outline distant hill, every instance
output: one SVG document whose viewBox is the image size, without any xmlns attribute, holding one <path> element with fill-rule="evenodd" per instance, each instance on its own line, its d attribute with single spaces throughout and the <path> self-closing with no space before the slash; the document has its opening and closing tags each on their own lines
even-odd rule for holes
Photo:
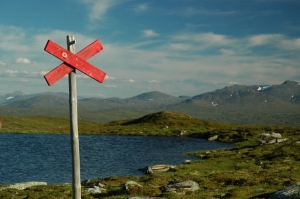
<svg viewBox="0 0 300 199">
<path fill-rule="evenodd" d="M 137 124 L 143 124 L 148 123 L 153 124 L 170 125 L 174 119 L 175 121 L 176 119 L 176 123 L 181 120 L 182 123 L 185 120 L 189 120 L 189 122 L 192 118 L 193 117 L 186 114 L 170 111 L 162 111 L 160 112 L 152 113 L 136 119 L 134 119 L 128 122 L 124 123 L 124 125 Z"/>
<path fill-rule="evenodd" d="M 125 100 L 132 101 L 152 101 L 154 103 L 166 103 L 175 102 L 179 100 L 179 99 L 180 98 L 169 95 L 168 95 L 164 93 L 156 91 L 154 91 L 145 93 L 129 98 L 128 98 Z"/>
<path fill-rule="evenodd" d="M 215 91 L 202 94 L 194 96 L 192 99 L 209 101 L 215 104 L 221 105 L 224 104 L 228 104 L 245 105 L 250 104 L 273 103 L 280 103 L 282 99 L 282 101 L 288 102 L 299 103 L 300 93 L 300 87 L 298 82 L 292 81 L 285 81 L 283 84 L 270 86 L 265 90 L 261 91 L 257 89 L 261 86 L 249 86 L 235 85 L 216 90 Z"/>
<path fill-rule="evenodd" d="M 286 81 L 282 83 L 284 84 L 278 85 L 274 85 L 265 91 L 263 91 L 269 95 L 270 95 L 285 101 L 295 103 L 300 103 L 300 85 L 298 82 L 292 81 Z"/>
<path fill-rule="evenodd" d="M 298 82 L 292 81 L 286 81 L 279 85 L 251 85 L 253 86 L 237 85 L 227 86 L 221 89 L 192 96 L 182 96 L 176 97 L 161 92 L 155 91 L 145 93 L 125 99 L 121 99 L 116 97 L 104 99 L 102 98 L 79 98 L 78 103 L 79 117 L 87 120 L 99 122 L 106 122 L 118 119 L 138 118 L 147 114 L 169 110 L 186 114 L 199 119 L 209 120 L 229 123 L 244 124 L 288 125 L 299 125 L 300 117 L 299 111 L 300 105 L 300 86 Z M 67 93 L 43 93 L 28 95 L 18 92 L 0 96 L 2 103 L 0 107 L 1 114 L 6 115 L 23 115 L 68 116 L 69 102 Z"/>
<path fill-rule="evenodd" d="M 68 99 L 69 95 L 67 93 L 59 92 L 48 92 L 32 94 L 27 94 L 20 91 L 14 91 L 16 92 L 6 94 L 1 96 L 0 97 L 0 105 L 6 105 L 16 101 L 25 100 L 30 99 L 36 96 L 44 95 L 48 95 L 62 97 Z"/>
<path fill-rule="evenodd" d="M 6 105 L 7 107 L 22 108 L 66 108 L 69 106 L 69 102 L 67 98 L 60 97 L 55 95 L 51 95 L 45 94 L 43 95 L 41 95 L 35 96 L 29 99 L 15 101 L 10 103 L 11 104 Z"/>
</svg>

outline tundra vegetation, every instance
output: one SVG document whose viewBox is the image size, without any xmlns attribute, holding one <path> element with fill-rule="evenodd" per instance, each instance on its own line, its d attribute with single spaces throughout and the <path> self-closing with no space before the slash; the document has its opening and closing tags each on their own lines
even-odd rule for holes
<svg viewBox="0 0 300 199">
<path fill-rule="evenodd" d="M 79 121 L 79 132 L 83 134 L 105 134 L 151 136 L 188 136 L 207 139 L 218 134 L 218 141 L 232 143 L 236 146 L 230 149 L 221 149 L 209 151 L 187 152 L 200 158 L 188 164 L 177 165 L 176 169 L 171 172 L 165 172 L 157 174 L 140 176 L 113 176 L 102 179 L 91 179 L 90 184 L 100 183 L 105 185 L 103 193 L 90 193 L 86 191 L 86 187 L 82 186 L 82 198 L 87 199 L 99 198 L 116 199 L 126 198 L 130 196 L 159 197 L 176 199 L 203 198 L 267 198 L 275 192 L 289 186 L 298 184 L 300 180 L 300 143 L 300 126 L 266 126 L 244 125 L 235 125 L 196 119 L 188 115 L 176 112 L 166 111 L 155 113 L 136 119 L 121 120 L 102 124 L 86 121 Z M 64 118 L 50 117 L 16 117 L 2 116 L 3 125 L 0 132 L 4 133 L 69 133 L 69 120 Z M 72 194 L 71 184 L 58 184 L 32 187 L 25 190 L 5 189 L 0 190 L 0 198 L 54 198 L 58 199 L 71 198 Z M 198 183 L 200 187 L 199 191 L 187 192 L 183 195 L 163 191 L 165 186 L 172 183 L 182 182 L 188 180 L 192 180 Z M 270 134 L 279 132 L 284 138 L 288 138 L 288 142 L 261 145 L 259 141 L 262 133 Z M 142 186 L 135 190 L 124 193 L 121 188 L 128 180 L 136 182 Z M 9 185 L 1 185 L 2 189 Z M 180 135 L 183 131 L 185 135 Z"/>
</svg>

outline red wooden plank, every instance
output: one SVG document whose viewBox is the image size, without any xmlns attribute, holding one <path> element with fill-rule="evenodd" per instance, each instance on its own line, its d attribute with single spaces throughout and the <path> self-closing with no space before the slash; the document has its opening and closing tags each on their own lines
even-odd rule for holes
<svg viewBox="0 0 300 199">
<path fill-rule="evenodd" d="M 101 83 L 103 82 L 106 74 L 105 72 L 99 69 L 87 62 L 83 59 L 67 50 L 50 40 L 48 40 L 44 50 L 49 53 L 66 63 L 82 72 L 87 75 L 91 77 L 95 80 Z M 98 52 L 94 51 L 92 52 L 95 54 Z"/>
<path fill-rule="evenodd" d="M 49 86 L 53 85 L 55 83 L 63 77 L 69 73 L 74 70 L 74 68 L 64 63 L 62 63 L 44 76 L 44 77 L 46 81 Z M 80 51 L 76 54 L 78 56 L 85 60 L 87 60 L 93 56 L 94 55 L 100 52 L 103 48 L 103 47 L 99 40 L 97 40 L 95 41 Z"/>
</svg>

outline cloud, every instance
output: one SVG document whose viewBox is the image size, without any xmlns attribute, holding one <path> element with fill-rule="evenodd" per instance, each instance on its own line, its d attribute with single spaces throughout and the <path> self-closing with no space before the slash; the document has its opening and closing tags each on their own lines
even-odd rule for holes
<svg viewBox="0 0 300 199">
<path fill-rule="evenodd" d="M 32 62 L 30 60 L 26 58 L 20 58 L 22 57 L 18 58 L 15 60 L 15 63 L 22 64 L 29 64 Z"/>
<path fill-rule="evenodd" d="M 135 83 L 136 81 L 135 80 L 130 78 L 131 79 L 124 79 L 117 81 L 120 83 Z M 124 76 L 123 75 L 123 77 L 124 77 Z"/>
<path fill-rule="evenodd" d="M 160 35 L 153 30 L 149 29 L 146 30 L 144 30 L 142 31 L 145 37 L 154 37 Z"/>
<path fill-rule="evenodd" d="M 105 78 L 105 80 L 115 80 L 115 77 L 110 76 L 106 75 Z"/>
<path fill-rule="evenodd" d="M 130 83 L 134 83 L 136 81 L 132 79 L 129 79 L 128 82 Z"/>
<path fill-rule="evenodd" d="M 161 81 L 155 80 L 150 80 L 149 83 L 161 83 Z"/>
<path fill-rule="evenodd" d="M 0 72 L 0 76 L 5 77 L 20 77 L 37 78 L 41 78 L 48 72 L 44 71 L 35 71 L 31 72 L 25 71 L 9 70 L 4 70 L 6 71 Z"/>
<path fill-rule="evenodd" d="M 295 43 L 299 48 L 300 46 L 300 38 L 296 38 L 298 39 L 295 39 Z"/>
<path fill-rule="evenodd" d="M 3 72 L 2 73 L 3 76 L 7 76 L 11 77 L 15 76 L 20 72 L 11 70 L 7 70 Z"/>
<path fill-rule="evenodd" d="M 225 35 L 217 34 L 210 32 L 206 33 L 187 33 L 179 34 L 172 36 L 172 39 L 176 41 L 186 42 L 198 45 L 202 43 L 201 47 L 215 46 L 219 46 L 228 45 L 232 44 L 236 42 L 236 40 L 232 39 Z"/>
<path fill-rule="evenodd" d="M 4 62 L 0 61 L 0 66 L 5 66 L 7 64 Z"/>
<path fill-rule="evenodd" d="M 251 46 L 266 45 L 264 44 L 274 43 L 279 41 L 283 39 L 282 36 L 283 35 L 277 34 L 263 34 L 261 35 L 256 35 L 249 38 L 249 42 Z"/>
<path fill-rule="evenodd" d="M 280 48 L 283 50 L 300 50 L 300 38 L 289 38 L 284 35 L 280 34 L 262 34 L 258 35 L 250 36 L 248 39 L 249 47 L 269 46 Z"/>
<path fill-rule="evenodd" d="M 103 84 L 103 87 L 108 88 L 118 88 L 118 86 L 116 85 L 107 84 Z"/>
<path fill-rule="evenodd" d="M 194 47 L 193 46 L 189 44 L 179 43 L 170 43 L 169 45 L 168 43 L 168 48 L 171 50 L 178 50 L 185 51 L 190 50 Z"/>
<path fill-rule="evenodd" d="M 142 3 L 144 4 L 140 4 L 136 6 L 135 7 L 134 9 L 136 13 L 137 11 L 138 13 L 143 12 L 149 9 L 149 4 L 147 3 Z"/>
<path fill-rule="evenodd" d="M 86 4 L 90 10 L 89 13 L 89 18 L 91 21 L 100 20 L 104 19 L 104 16 L 109 9 L 114 6 L 120 4 L 125 1 L 113 0 L 79 0 L 79 2 Z"/>
<path fill-rule="evenodd" d="M 239 86 L 239 83 L 234 81 L 230 81 L 229 83 L 230 85 L 234 85 L 238 84 Z"/>
<path fill-rule="evenodd" d="M 85 79 L 90 78 L 90 77 L 84 74 L 81 73 L 79 74 L 80 73 L 76 74 L 76 78 L 81 79 Z M 67 75 L 66 74 L 66 76 L 67 76 Z"/>
<path fill-rule="evenodd" d="M 235 37 L 211 32 L 190 32 L 186 31 L 165 36 L 163 40 L 124 43 L 118 42 L 111 43 L 107 41 L 104 45 L 104 50 L 98 55 L 91 59 L 91 63 L 96 66 L 100 66 L 110 76 L 106 76 L 103 88 L 110 87 L 116 91 L 128 96 L 130 92 L 137 94 L 141 91 L 152 90 L 176 90 L 188 88 L 190 93 L 197 92 L 211 91 L 212 87 L 200 85 L 210 85 L 216 81 L 216 88 L 238 82 L 242 84 L 270 84 L 277 83 L 283 79 L 299 79 L 299 68 L 300 38 L 287 36 L 283 34 L 261 34 Z M 1 60 L 0 65 L 7 64 L 10 70 L 0 72 L 1 77 L 6 77 L 14 80 L 23 78 L 31 81 L 44 81 L 43 76 L 47 70 L 51 70 L 61 62 L 43 51 L 46 41 L 50 38 L 60 45 L 65 46 L 65 35 L 70 33 L 62 30 L 44 31 L 38 29 L 34 35 L 28 33 L 27 29 L 0 28 L 0 34 L 5 32 L 6 38 L 11 40 L 17 51 L 13 51 L 2 46 L 4 39 L 0 37 Z M 76 47 L 79 51 L 95 39 L 90 36 L 74 32 L 77 42 Z M 78 86 L 94 81 L 86 75 L 77 75 L 80 81 L 86 81 Z M 20 63 L 31 63 L 24 72 L 24 67 L 15 63 L 17 56 Z M 198 80 L 202 79 L 200 83 L 182 83 L 186 80 Z M 144 34 L 159 35 L 149 28 Z M 91 92 L 85 88 L 86 93 Z M 159 80 L 164 80 L 161 85 Z M 24 37 L 18 40 L 18 36 Z M 20 51 L 19 46 L 24 48 Z M 126 87 L 131 91 L 124 89 Z"/>
<path fill-rule="evenodd" d="M 30 48 L 28 45 L 24 44 L 24 43 L 26 36 L 26 35 L 23 29 L 17 27 L 11 26 L 5 26 L 0 24 L 0 50 L 6 51 L 9 52 L 25 52 L 29 50 Z"/>
<path fill-rule="evenodd" d="M 199 56 L 199 53 L 209 54 L 228 55 L 232 55 L 237 52 L 240 54 L 244 54 L 247 50 L 244 39 L 231 38 L 231 37 L 225 35 L 217 34 L 211 32 L 205 33 L 197 33 L 190 32 L 186 33 L 176 34 L 171 36 L 168 44 L 164 46 L 166 50 L 177 51 L 176 58 L 185 57 L 188 59 L 195 57 L 195 55 Z M 185 52 L 187 54 L 181 54 Z"/>
<path fill-rule="evenodd" d="M 174 11 L 169 12 L 169 14 L 185 16 L 203 15 L 206 16 L 224 16 L 237 14 L 237 12 L 235 11 L 222 11 L 217 9 L 213 10 L 203 8 L 199 7 L 183 7 L 185 8 L 178 9 Z"/>
<path fill-rule="evenodd" d="M 236 53 L 232 50 L 228 49 L 220 49 L 221 54 L 226 55 L 230 56 L 228 55 L 233 55 Z"/>
</svg>

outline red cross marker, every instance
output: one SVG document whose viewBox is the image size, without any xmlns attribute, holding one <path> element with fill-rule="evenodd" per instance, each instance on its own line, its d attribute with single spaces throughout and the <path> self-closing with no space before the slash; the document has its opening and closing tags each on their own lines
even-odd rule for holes
<svg viewBox="0 0 300 199">
<path fill-rule="evenodd" d="M 78 133 L 77 99 L 76 82 L 76 77 L 75 68 L 101 83 L 103 82 L 105 77 L 106 73 L 92 65 L 86 61 L 88 59 L 102 50 L 103 48 L 99 40 L 94 41 L 94 42 L 79 52 L 80 53 L 75 54 L 75 40 L 74 36 L 67 35 L 67 42 L 68 50 L 62 47 L 50 40 L 49 39 L 44 49 L 47 52 L 53 55 L 64 62 L 44 76 L 49 86 L 50 86 L 67 74 L 69 74 L 69 94 L 70 116 L 70 130 L 71 136 L 72 158 L 72 172 L 73 176 L 72 180 L 73 184 L 72 186 L 74 199 L 81 199 L 81 193 L 80 170 L 80 163 Z"/>
<path fill-rule="evenodd" d="M 103 48 L 99 40 L 95 41 L 85 48 L 76 54 L 76 55 L 67 50 L 50 40 L 48 40 L 44 50 L 49 53 L 53 55 L 64 62 L 45 75 L 44 77 L 48 84 L 50 86 L 69 73 L 75 69 L 77 69 L 101 83 L 103 82 L 106 75 L 105 72 L 86 62 L 86 60 L 90 58 L 94 55 L 100 52 Z"/>
</svg>

